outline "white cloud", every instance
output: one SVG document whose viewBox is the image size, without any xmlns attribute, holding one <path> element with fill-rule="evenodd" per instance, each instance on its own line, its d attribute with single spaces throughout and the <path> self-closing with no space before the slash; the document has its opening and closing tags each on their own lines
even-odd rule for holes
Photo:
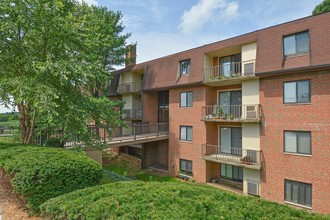
<svg viewBox="0 0 330 220">
<path fill-rule="evenodd" d="M 227 22 L 238 17 L 238 7 L 239 7 L 237 2 L 226 2 L 226 0 L 200 0 L 197 4 L 192 6 L 189 11 L 185 11 L 181 18 L 181 22 L 179 26 L 182 32 L 186 34 L 190 34 L 198 30 L 206 23 L 212 19 L 216 20 L 221 18 L 223 22 Z"/>
<path fill-rule="evenodd" d="M 96 0 L 77 0 L 80 2 L 84 2 L 88 4 L 89 5 L 96 5 L 97 7 L 98 3 Z"/>
</svg>

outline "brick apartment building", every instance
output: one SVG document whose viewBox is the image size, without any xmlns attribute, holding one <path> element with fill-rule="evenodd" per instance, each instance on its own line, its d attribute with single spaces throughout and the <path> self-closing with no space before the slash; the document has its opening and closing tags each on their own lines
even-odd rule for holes
<svg viewBox="0 0 330 220">
<path fill-rule="evenodd" d="M 164 135 L 149 139 L 135 139 L 128 142 L 117 142 L 112 145 L 116 151 L 140 159 L 142 168 L 151 167 L 165 170 L 172 176 L 193 177 L 197 182 L 208 183 L 213 182 L 235 188 L 246 194 L 256 195 L 269 200 L 285 203 L 323 213 L 330 213 L 330 19 L 330 12 L 319 15 L 308 17 L 267 28 L 139 64 L 134 63 L 135 47 L 131 47 L 130 59 L 125 68 L 115 72 L 107 92 L 108 97 L 125 100 L 126 104 L 123 111 L 123 118 L 129 126 L 118 131 L 122 137 L 138 133 L 143 135 L 145 130 L 169 131 Z"/>
</svg>

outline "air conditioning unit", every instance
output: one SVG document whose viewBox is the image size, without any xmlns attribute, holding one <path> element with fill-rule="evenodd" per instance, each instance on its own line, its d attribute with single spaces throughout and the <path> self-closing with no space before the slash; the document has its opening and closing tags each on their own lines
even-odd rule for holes
<svg viewBox="0 0 330 220">
<path fill-rule="evenodd" d="M 251 195 L 259 196 L 259 183 L 257 182 L 251 181 L 247 181 L 247 188 L 248 188 L 247 192 L 250 196 Z"/>
<path fill-rule="evenodd" d="M 252 106 L 246 106 L 247 116 L 247 118 L 257 118 L 256 106 L 250 105 Z"/>
<path fill-rule="evenodd" d="M 254 63 L 248 63 L 244 64 L 244 76 L 250 76 L 254 75 Z"/>
<path fill-rule="evenodd" d="M 125 85 L 125 92 L 130 92 L 131 90 L 131 85 Z"/>
</svg>

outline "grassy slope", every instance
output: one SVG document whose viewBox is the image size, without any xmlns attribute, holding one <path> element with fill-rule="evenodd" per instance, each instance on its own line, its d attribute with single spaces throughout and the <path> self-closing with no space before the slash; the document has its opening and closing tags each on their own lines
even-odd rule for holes
<svg viewBox="0 0 330 220">
<path fill-rule="evenodd" d="M 121 175 L 130 177 L 139 180 L 144 181 L 148 181 L 167 182 L 182 182 L 175 178 L 167 175 L 163 175 L 163 176 L 147 173 L 146 171 L 142 170 L 138 170 L 131 167 L 129 163 L 125 162 L 120 162 L 122 163 L 104 166 L 104 169 L 115 173 Z"/>
<path fill-rule="evenodd" d="M 313 214 L 307 212 L 257 198 L 244 196 L 220 190 L 209 186 L 189 183 L 185 184 L 151 182 L 132 181 L 128 182 L 121 182 L 88 188 L 70 193 L 50 200 L 42 205 L 42 210 L 55 219 L 61 219 L 66 216 L 69 219 L 115 219 L 119 218 L 124 219 L 330 219 L 329 216 L 325 216 Z"/>
</svg>

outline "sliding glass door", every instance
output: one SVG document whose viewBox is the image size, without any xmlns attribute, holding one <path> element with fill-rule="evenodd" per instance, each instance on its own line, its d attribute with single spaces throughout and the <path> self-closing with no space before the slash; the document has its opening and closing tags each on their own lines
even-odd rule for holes
<svg viewBox="0 0 330 220">
<path fill-rule="evenodd" d="M 229 115 L 233 115 L 237 118 L 241 116 L 241 111 L 242 97 L 242 93 L 240 89 L 239 91 L 235 91 L 221 92 L 219 94 L 219 102 L 218 102 L 222 110 L 223 114 Z"/>
<path fill-rule="evenodd" d="M 220 127 L 220 147 L 221 153 L 223 153 L 240 156 L 242 155 L 242 129 L 237 127 Z"/>
<path fill-rule="evenodd" d="M 230 77 L 233 75 L 241 75 L 241 54 L 237 54 L 228 56 L 224 57 L 220 57 L 219 59 L 220 67 L 220 76 L 223 77 Z"/>
</svg>

